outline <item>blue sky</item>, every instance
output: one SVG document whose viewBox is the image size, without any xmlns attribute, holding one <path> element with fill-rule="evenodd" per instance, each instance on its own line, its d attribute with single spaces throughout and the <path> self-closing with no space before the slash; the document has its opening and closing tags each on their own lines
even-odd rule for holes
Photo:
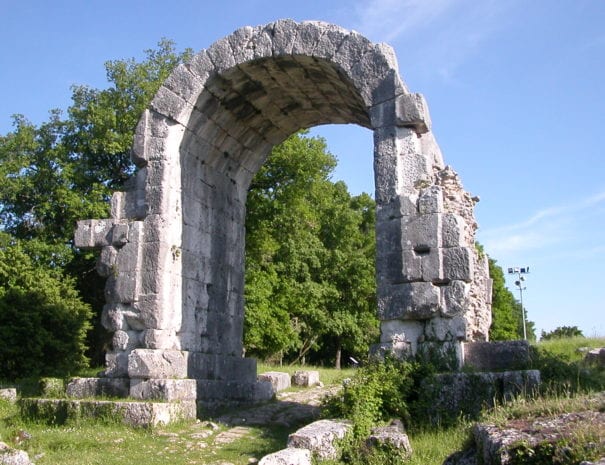
<svg viewBox="0 0 605 465">
<path fill-rule="evenodd" d="M 36 124 L 46 120 L 50 108 L 67 108 L 72 84 L 106 87 L 104 61 L 141 56 L 164 36 L 175 41 L 178 48 L 202 49 L 241 26 L 263 24 L 280 18 L 319 19 L 357 30 L 374 42 L 387 42 L 396 50 L 401 75 L 412 91 L 423 93 L 428 101 L 435 134 L 448 163 L 460 174 L 467 190 L 481 197 L 476 213 L 480 225 L 479 240 L 502 267 L 530 265 L 524 300 L 530 318 L 540 330 L 551 330 L 560 325 L 578 325 L 586 335 L 605 335 L 605 301 L 600 288 L 604 280 L 605 242 L 605 2 L 601 0 L 362 0 L 289 2 L 262 0 L 234 1 L 70 0 L 26 0 L 19 2 L 0 0 L 0 134 L 11 130 L 11 115 L 20 112 Z M 372 139 L 370 131 L 348 125 L 316 128 L 313 133 L 322 134 L 341 162 L 334 178 L 345 180 L 353 193 L 373 192 Z"/>
</svg>

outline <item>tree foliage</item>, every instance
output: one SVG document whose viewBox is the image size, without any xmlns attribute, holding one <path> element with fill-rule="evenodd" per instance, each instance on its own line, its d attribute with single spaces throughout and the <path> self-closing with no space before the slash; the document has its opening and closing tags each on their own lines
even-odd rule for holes
<svg viewBox="0 0 605 465">
<path fill-rule="evenodd" d="M 335 158 L 327 152 L 324 140 L 296 134 L 275 148 L 252 182 L 247 200 L 245 345 L 249 351 L 262 357 L 279 355 L 300 359 L 309 355 L 321 361 L 331 358 L 338 364 L 342 350 L 355 355 L 365 354 L 378 329 L 375 311 L 374 257 L 374 202 L 366 193 L 352 198 L 343 182 L 330 182 L 329 177 L 336 164 Z"/>
<path fill-rule="evenodd" d="M 366 353 L 369 341 L 378 333 L 374 312 L 374 251 L 373 200 L 368 196 L 351 197 L 343 183 L 333 183 L 328 179 L 337 161 L 326 150 L 323 141 L 295 135 L 275 150 L 255 180 L 249 194 L 248 215 L 246 345 L 251 352 L 263 356 L 279 353 L 292 357 L 309 355 L 333 358 L 343 350 L 353 354 Z M 20 115 L 14 116 L 14 129 L 0 140 L 0 214 L 1 229 L 11 237 L 32 266 L 62 274 L 72 286 L 71 276 L 84 299 L 91 304 L 96 315 L 95 328 L 88 341 L 96 364 L 101 362 L 104 337 L 98 318 L 103 304 L 103 281 L 95 274 L 95 254 L 74 249 L 72 239 L 75 223 L 79 219 L 108 217 L 108 198 L 134 173 L 130 150 L 137 121 L 159 87 L 175 66 L 189 57 L 191 52 L 177 53 L 170 41 L 164 40 L 141 61 L 125 60 L 108 61 L 105 65 L 109 85 L 105 90 L 76 85 L 72 89 L 72 102 L 66 113 L 52 109 L 48 122 L 36 126 Z M 20 267 L 15 273 L 26 273 Z"/>
<path fill-rule="evenodd" d="M 109 86 L 105 89 L 94 89 L 87 86 L 73 86 L 72 91 L 72 102 L 65 115 L 57 110 L 52 110 L 48 121 L 38 126 L 34 125 L 21 115 L 14 116 L 14 130 L 5 136 L 0 136 L 0 177 L 4 180 L 0 185 L 0 228 L 20 241 L 26 254 L 41 266 L 62 268 L 66 274 L 76 279 L 76 285 L 84 299 L 93 306 L 95 314 L 99 315 L 103 304 L 103 281 L 95 272 L 95 254 L 74 249 L 72 241 L 75 222 L 79 219 L 108 217 L 108 200 L 112 192 L 121 185 L 135 171 L 130 159 L 130 150 L 137 121 L 161 84 L 177 64 L 188 58 L 190 51 L 177 53 L 172 42 L 163 39 L 155 50 L 148 50 L 143 61 L 138 62 L 133 59 L 110 61 L 105 64 Z M 102 363 L 102 350 L 105 336 L 97 317 L 88 342 L 93 349 L 90 353 L 96 363 Z"/>
<path fill-rule="evenodd" d="M 496 341 L 511 340 L 523 339 L 523 311 L 520 303 L 516 300 L 511 291 L 507 288 L 502 268 L 497 264 L 496 260 L 489 258 L 489 273 L 492 280 L 492 323 L 489 334 L 490 340 Z M 526 320 L 526 332 L 529 340 L 535 340 L 535 334 L 534 323 Z"/>
<path fill-rule="evenodd" d="M 72 373 L 85 366 L 87 362 L 85 355 L 85 339 L 91 315 L 90 306 L 82 302 L 75 287 L 73 278 L 66 277 L 59 267 L 51 268 L 38 263 L 30 256 L 35 254 L 35 244 L 29 243 L 30 250 L 26 250 L 20 243 L 5 233 L 0 233 L 0 340 L 0 377 L 12 379 L 29 376 L 42 375 L 60 376 Z M 40 250 L 46 249 L 42 244 Z"/>
<path fill-rule="evenodd" d="M 547 340 L 580 337 L 584 337 L 582 331 L 576 326 L 560 326 L 551 331 L 547 332 L 543 331 L 541 333 L 541 340 Z"/>
</svg>

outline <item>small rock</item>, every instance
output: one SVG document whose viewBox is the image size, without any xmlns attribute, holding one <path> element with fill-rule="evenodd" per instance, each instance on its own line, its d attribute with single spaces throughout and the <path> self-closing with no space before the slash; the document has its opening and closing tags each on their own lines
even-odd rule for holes
<svg viewBox="0 0 605 465">
<path fill-rule="evenodd" d="M 215 431 L 216 430 L 220 429 L 220 426 L 217 424 L 213 422 L 209 421 L 206 421 L 202 423 L 203 428 L 204 427 L 209 428 Z"/>
<path fill-rule="evenodd" d="M 33 465 L 29 458 L 27 452 L 21 450 L 9 449 L 3 451 L 0 455 L 0 465 Z"/>
<path fill-rule="evenodd" d="M 17 390 L 14 388 L 3 388 L 5 389 L 0 389 L 0 399 L 3 399 L 8 401 L 12 403 L 16 402 L 17 398 Z"/>
</svg>

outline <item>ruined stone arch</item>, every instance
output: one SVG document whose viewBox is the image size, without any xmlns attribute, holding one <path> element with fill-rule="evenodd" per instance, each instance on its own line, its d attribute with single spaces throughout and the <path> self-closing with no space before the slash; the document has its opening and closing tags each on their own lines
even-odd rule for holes
<svg viewBox="0 0 605 465">
<path fill-rule="evenodd" d="M 463 191 L 455 173 L 445 167 L 432 133 L 426 104 L 422 95 L 410 93 L 400 77 L 394 51 L 386 44 L 374 44 L 356 32 L 325 23 L 283 20 L 263 26 L 242 28 L 195 55 L 189 63 L 178 66 L 162 86 L 137 125 L 132 157 L 139 170 L 127 191 L 113 194 L 111 219 L 80 221 L 75 237 L 78 247 L 102 247 L 99 270 L 108 277 L 103 323 L 114 335 L 105 377 L 124 380 L 131 396 L 142 398 L 170 398 L 170 392 L 193 390 L 198 401 L 262 397 L 262 388 L 255 381 L 255 362 L 242 358 L 245 213 L 246 195 L 250 182 L 272 148 L 297 130 L 327 123 L 353 123 L 373 130 L 377 218 L 377 284 L 383 348 L 415 351 L 420 343 L 430 342 L 442 347 L 462 340 L 485 339 L 486 274 L 484 265 L 473 248 L 475 227 L 470 196 Z"/>
</svg>

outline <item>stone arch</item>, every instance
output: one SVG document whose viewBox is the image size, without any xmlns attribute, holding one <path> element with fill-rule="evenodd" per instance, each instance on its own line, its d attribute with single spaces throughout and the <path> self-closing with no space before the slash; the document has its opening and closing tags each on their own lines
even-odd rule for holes
<svg viewBox="0 0 605 465">
<path fill-rule="evenodd" d="M 196 380 L 197 399 L 205 401 L 222 398 L 262 397 L 262 389 L 255 381 L 254 362 L 242 358 L 245 200 L 250 181 L 273 147 L 299 129 L 327 123 L 354 123 L 373 130 L 377 212 L 377 276 L 379 314 L 382 322 L 382 347 L 416 351 L 419 342 L 429 339 L 441 345 L 484 336 L 486 329 L 473 323 L 485 305 L 485 274 L 472 246 L 475 227 L 470 196 L 462 190 L 455 174 L 444 167 L 441 154 L 432 134 L 426 104 L 421 94 L 411 94 L 399 76 L 395 55 L 388 45 L 372 43 L 359 34 L 327 23 L 283 20 L 263 26 L 241 28 L 174 70 L 143 115 L 136 130 L 132 157 L 139 170 L 128 191 L 113 195 L 111 220 L 80 221 L 75 239 L 79 246 L 102 247 L 99 270 L 108 276 L 104 325 L 114 332 L 113 350 L 108 354 L 106 376 L 128 380 L 132 397 L 165 396 L 167 379 L 183 379 L 182 388 L 191 379 Z M 471 328 L 480 327 L 478 334 L 470 334 Z"/>
</svg>

